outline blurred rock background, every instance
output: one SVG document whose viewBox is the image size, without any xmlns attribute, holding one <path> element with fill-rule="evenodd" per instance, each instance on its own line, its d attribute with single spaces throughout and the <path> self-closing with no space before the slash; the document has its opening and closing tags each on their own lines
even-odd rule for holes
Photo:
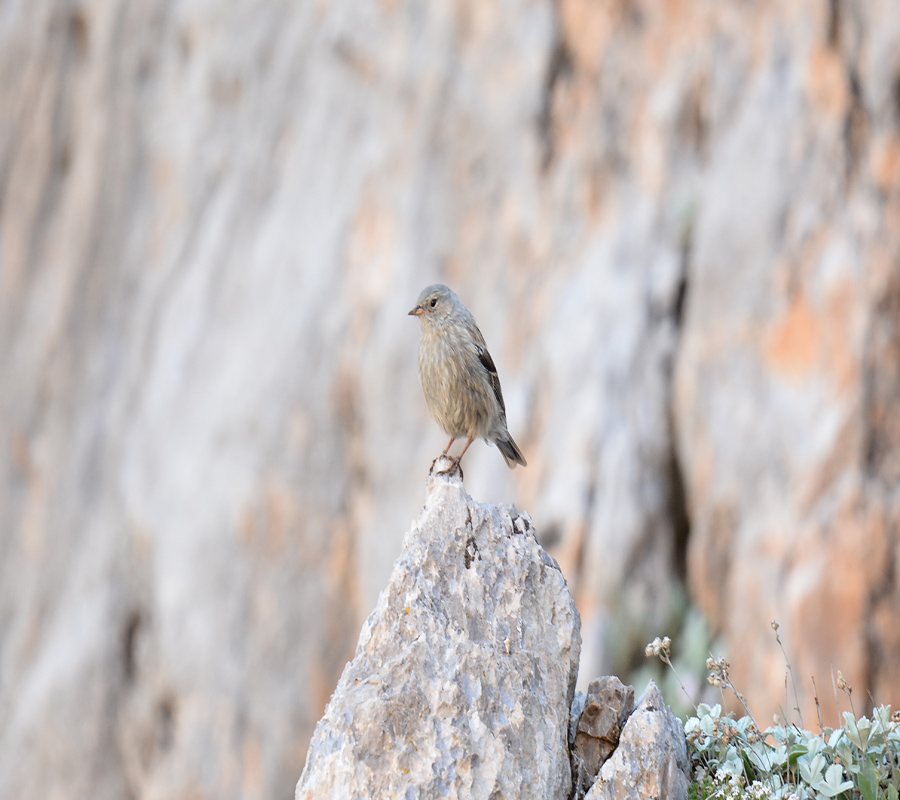
<svg viewBox="0 0 900 800">
<path fill-rule="evenodd" d="M 422 286 L 439 279 L 453 286 L 478 319 L 501 374 L 511 429 L 530 465 L 510 473 L 494 449 L 476 443 L 466 456 L 466 488 L 478 501 L 513 502 L 530 512 L 544 543 L 559 560 L 585 621 L 581 681 L 634 667 L 647 639 L 682 625 L 689 596 L 728 650 L 736 682 L 764 723 L 785 701 L 785 662 L 768 623 L 776 617 L 795 673 L 806 727 L 816 725 L 810 676 L 815 676 L 825 715 L 836 716 L 830 669 L 843 670 L 860 711 L 869 701 L 900 703 L 900 10 L 894 1 L 549 0 L 329 1 L 0 0 L 0 798 L 291 797 L 317 720 L 423 500 L 426 469 L 446 441 L 426 412 L 416 373 L 417 323 L 406 316 Z"/>
</svg>

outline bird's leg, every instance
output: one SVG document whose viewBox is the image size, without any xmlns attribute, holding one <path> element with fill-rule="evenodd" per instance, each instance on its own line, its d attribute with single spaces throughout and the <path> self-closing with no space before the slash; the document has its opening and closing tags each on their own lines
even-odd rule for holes
<svg viewBox="0 0 900 800">
<path fill-rule="evenodd" d="M 474 437 L 469 437 L 467 442 L 460 454 L 456 457 L 451 456 L 447 453 L 454 442 L 456 437 L 452 437 L 443 454 L 452 462 L 452 467 L 448 470 L 441 470 L 440 473 L 451 473 L 456 470 L 458 470 L 461 478 L 463 477 L 463 472 L 460 463 L 463 454 L 474 439 Z M 436 458 L 435 461 L 432 465 L 432 470 L 437 460 Z"/>
<path fill-rule="evenodd" d="M 474 437 L 469 437 L 465 445 L 459 455 L 455 460 L 458 468 L 462 458 L 467 449 L 474 439 Z"/>
<path fill-rule="evenodd" d="M 469 437 L 465 445 L 457 458 L 452 458 L 455 467 L 450 469 L 451 474 L 454 468 L 459 471 L 460 477 L 463 480 L 463 471 L 461 467 L 461 460 L 469 445 L 473 442 L 475 437 Z"/>
<path fill-rule="evenodd" d="M 453 436 L 450 440 L 443 452 L 442 455 L 447 457 L 453 464 L 450 470 L 443 470 L 439 471 L 439 474 L 444 474 L 452 471 L 459 466 L 454 462 L 456 461 L 453 457 L 448 455 L 448 452 L 457 437 Z M 431 469 L 433 470 L 439 457 L 434 459 Z"/>
<path fill-rule="evenodd" d="M 456 460 L 459 462 L 463 456 L 469 446 L 474 440 L 475 437 L 469 437 L 465 445 Z"/>
</svg>

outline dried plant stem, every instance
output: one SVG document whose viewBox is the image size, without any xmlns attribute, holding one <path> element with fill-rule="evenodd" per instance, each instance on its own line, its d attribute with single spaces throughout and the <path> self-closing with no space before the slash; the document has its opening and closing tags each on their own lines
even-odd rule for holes
<svg viewBox="0 0 900 800">
<path fill-rule="evenodd" d="M 811 678 L 814 690 L 814 699 L 816 708 L 819 730 L 820 734 L 824 732 L 820 703 L 819 700 L 814 676 L 811 676 Z"/>
<path fill-rule="evenodd" d="M 716 658 L 711 653 L 706 662 L 707 669 L 709 672 L 708 682 L 712 685 L 720 688 L 727 687 L 733 692 L 745 710 L 746 714 L 757 728 L 759 727 L 744 697 L 735 687 L 730 678 L 730 665 L 728 661 L 722 657 Z"/>
<path fill-rule="evenodd" d="M 757 727 L 759 727 L 744 697 L 734 686 L 729 679 L 727 685 L 735 695 L 743 707 L 746 713 Z"/>
<path fill-rule="evenodd" d="M 654 641 L 648 644 L 645 649 L 645 655 L 648 657 L 656 656 L 665 664 L 670 668 L 683 692 L 691 705 L 697 714 L 697 706 L 694 700 L 688 692 L 671 661 L 671 641 L 669 637 L 665 637 L 661 639 L 658 636 Z"/>
<path fill-rule="evenodd" d="M 771 625 L 775 633 L 776 640 L 783 654 L 787 670 L 790 676 L 792 689 L 795 703 L 794 709 L 797 713 L 801 729 L 803 726 L 802 714 L 800 708 L 799 696 L 794 678 L 792 667 L 787 655 L 778 631 L 780 625 L 776 620 L 772 620 Z M 787 707 L 787 674 L 785 680 L 785 704 Z"/>
<path fill-rule="evenodd" d="M 834 673 L 834 669 L 832 664 L 831 666 L 831 674 L 835 699 L 838 715 L 839 720 L 842 719 L 842 714 L 838 695 L 836 679 Z"/>
</svg>

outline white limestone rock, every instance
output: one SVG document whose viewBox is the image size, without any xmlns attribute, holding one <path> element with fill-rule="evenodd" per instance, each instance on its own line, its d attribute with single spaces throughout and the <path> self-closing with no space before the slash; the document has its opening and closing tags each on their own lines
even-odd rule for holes
<svg viewBox="0 0 900 800">
<path fill-rule="evenodd" d="M 388 584 L 363 627 L 354 659 L 347 665 L 311 741 L 306 765 L 296 790 L 297 800 L 387 797 L 394 798 L 566 798 L 572 781 L 566 739 L 580 650 L 580 616 L 556 562 L 539 546 L 529 517 L 509 507 L 477 504 L 467 495 L 458 476 L 435 475 L 429 479 L 426 507 L 407 535 Z"/>
</svg>

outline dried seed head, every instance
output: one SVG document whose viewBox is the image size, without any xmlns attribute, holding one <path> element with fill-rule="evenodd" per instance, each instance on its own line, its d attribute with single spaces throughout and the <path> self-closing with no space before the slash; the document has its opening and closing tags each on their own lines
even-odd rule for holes
<svg viewBox="0 0 900 800">
<path fill-rule="evenodd" d="M 852 687 L 844 678 L 841 671 L 838 669 L 837 676 L 837 684 L 838 688 L 850 694 L 852 691 Z"/>
<path fill-rule="evenodd" d="M 657 637 L 645 647 L 645 656 L 649 658 L 654 656 L 659 657 L 664 663 L 669 663 L 671 655 L 671 640 L 668 636 L 663 638 Z"/>
</svg>

